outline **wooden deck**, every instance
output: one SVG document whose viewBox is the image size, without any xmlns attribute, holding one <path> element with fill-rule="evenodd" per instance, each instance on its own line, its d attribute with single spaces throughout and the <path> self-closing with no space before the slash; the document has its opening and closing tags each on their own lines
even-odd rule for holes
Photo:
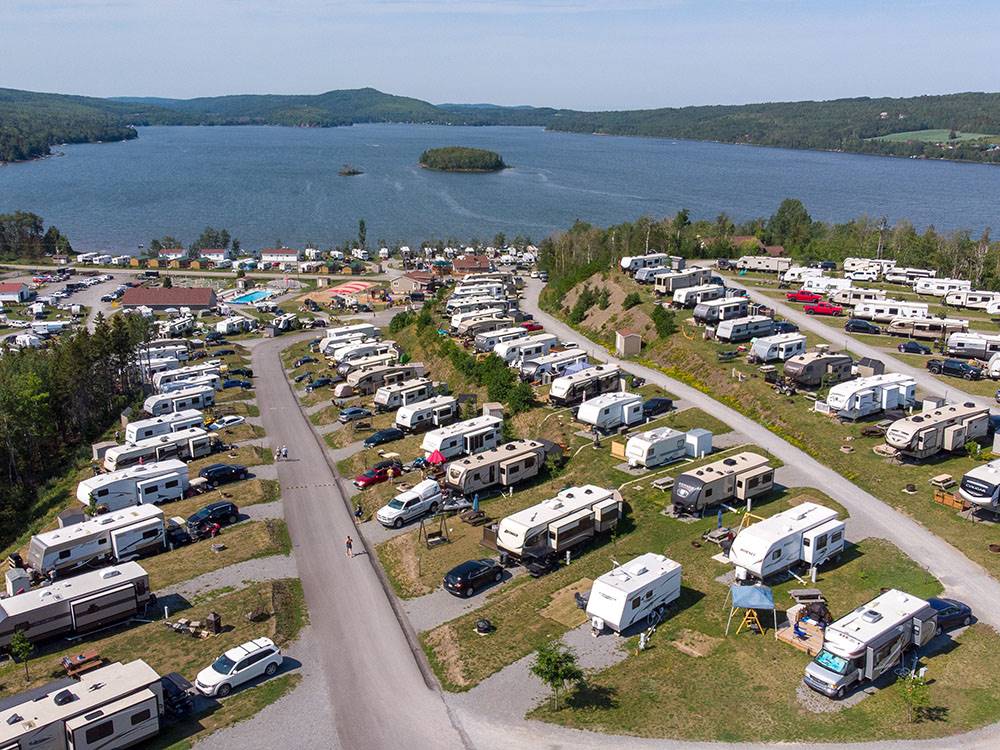
<svg viewBox="0 0 1000 750">
<path fill-rule="evenodd" d="M 806 653 L 811 656 L 815 656 L 822 647 L 824 639 L 823 632 L 817 625 L 810 623 L 802 622 L 799 627 L 809 635 L 805 639 L 798 637 L 794 634 L 793 628 L 790 624 L 777 630 L 777 636 L 778 640 L 785 642 Z"/>
</svg>

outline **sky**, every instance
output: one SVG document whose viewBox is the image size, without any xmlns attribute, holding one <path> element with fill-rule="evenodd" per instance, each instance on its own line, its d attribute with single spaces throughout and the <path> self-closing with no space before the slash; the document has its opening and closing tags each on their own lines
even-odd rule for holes
<svg viewBox="0 0 1000 750">
<path fill-rule="evenodd" d="M 183 98 L 238 93 L 310 93 L 365 86 L 435 102 L 487 102 L 595 110 L 707 104 L 1000 90 L 1000 70 L 993 42 L 1000 19 L 1000 2 L 976 0 L 891 2 L 848 0 L 139 0 L 0 0 L 0 87 L 101 96 L 159 96 Z"/>
</svg>

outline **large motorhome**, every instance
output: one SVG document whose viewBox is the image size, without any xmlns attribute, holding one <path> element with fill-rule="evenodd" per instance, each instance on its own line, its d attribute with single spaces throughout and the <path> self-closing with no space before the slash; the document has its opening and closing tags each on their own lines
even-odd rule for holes
<svg viewBox="0 0 1000 750">
<path fill-rule="evenodd" d="M 86 573 L 8 597 L 0 600 L 0 649 L 9 646 L 13 632 L 20 630 L 33 643 L 65 635 L 80 634 L 133 617 L 144 610 L 150 595 L 147 572 L 137 562 L 128 562 Z"/>
<path fill-rule="evenodd" d="M 819 567 L 843 551 L 845 522 L 838 519 L 838 512 L 812 502 L 805 502 L 742 529 L 733 541 L 728 556 L 734 567 L 737 581 L 764 580 L 802 564 L 806 567 Z"/>
<path fill-rule="evenodd" d="M 545 462 L 546 450 L 542 443 L 531 440 L 515 440 L 495 448 L 447 463 L 445 485 L 463 495 L 470 496 L 496 487 L 500 488 L 511 487 L 520 482 L 536 476 Z"/>
<path fill-rule="evenodd" d="M 671 256 L 665 253 L 649 253 L 649 254 L 638 256 L 625 256 L 620 261 L 620 268 L 626 273 L 635 274 L 638 270 L 648 268 L 662 268 L 670 266 Z"/>
<path fill-rule="evenodd" d="M 339 376 L 346 378 L 352 373 L 361 370 L 394 365 L 399 359 L 399 351 L 392 351 L 383 354 L 375 355 L 371 355 L 346 361 L 338 364 L 336 370 Z"/>
<path fill-rule="evenodd" d="M 591 622 L 593 632 L 600 633 L 607 629 L 618 634 L 639 622 L 645 625 L 659 622 L 668 606 L 679 598 L 681 591 L 681 581 L 682 569 L 680 564 L 660 554 L 650 552 L 641 555 L 596 578 L 593 582 L 587 602 L 586 612 Z"/>
<path fill-rule="evenodd" d="M 847 354 L 824 351 L 814 351 L 794 356 L 785 363 L 784 370 L 784 376 L 791 379 L 798 386 L 808 388 L 816 388 L 823 384 L 833 384 L 848 380 L 853 376 L 852 372 L 853 362 L 852 358 Z"/>
<path fill-rule="evenodd" d="M 914 291 L 918 294 L 939 297 L 945 297 L 951 292 L 965 290 L 971 291 L 972 285 L 971 280 L 946 278 L 927 278 L 917 280 L 914 284 Z"/>
<path fill-rule="evenodd" d="M 705 284 L 696 286 L 679 289 L 673 293 L 673 304 L 683 308 L 695 308 L 702 303 L 725 298 L 726 294 L 726 288 L 719 284 Z"/>
<path fill-rule="evenodd" d="M 596 430 L 606 433 L 616 430 L 622 426 L 631 426 L 641 423 L 644 418 L 642 406 L 644 398 L 640 395 L 623 392 L 610 392 L 595 397 L 582 402 L 577 411 L 576 419 L 582 423 L 590 425 Z"/>
<path fill-rule="evenodd" d="M 549 402 L 554 405 L 565 406 L 577 403 L 603 394 L 620 390 L 622 381 L 622 371 L 618 365 L 599 364 L 552 380 L 548 396 Z"/>
<path fill-rule="evenodd" d="M 893 318 L 885 328 L 887 334 L 929 340 L 943 340 L 955 333 L 963 333 L 968 331 L 968 320 L 964 320 L 941 318 Z"/>
<path fill-rule="evenodd" d="M 743 270 L 755 272 L 774 273 L 782 273 L 788 270 L 792 265 L 792 260 L 789 258 L 765 255 L 763 256 L 742 256 L 736 260 L 735 264 L 736 270 Z"/>
<path fill-rule="evenodd" d="M 425 377 L 426 371 L 422 362 L 412 362 L 405 364 L 386 364 L 355 370 L 349 373 L 345 381 L 352 393 L 365 394 L 377 393 L 382 388 L 396 385 Z"/>
<path fill-rule="evenodd" d="M 924 647 L 937 633 L 937 612 L 927 601 L 895 589 L 891 589 L 829 625 L 824 632 L 823 648 L 805 668 L 804 682 L 808 687 L 829 697 L 841 699 L 853 685 L 876 679 L 894 669 L 910 649 Z"/>
<path fill-rule="evenodd" d="M 150 504 L 124 508 L 116 512 L 99 515 L 91 519 L 34 535 L 28 546 L 27 565 L 42 576 L 54 573 L 61 575 L 86 567 L 92 567 L 97 563 L 123 562 L 135 557 L 162 551 L 165 546 L 164 512 L 158 507 Z"/>
<path fill-rule="evenodd" d="M 331 358 L 335 364 L 357 360 L 367 357 L 388 354 L 399 354 L 399 348 L 395 341 L 389 340 L 375 341 L 351 342 L 333 350 L 327 357 Z"/>
<path fill-rule="evenodd" d="M 480 352 L 493 352 L 498 344 L 508 341 L 527 338 L 530 335 L 527 329 L 521 326 L 511 326 L 477 334 L 475 338 L 474 348 Z"/>
<path fill-rule="evenodd" d="M 852 280 L 846 278 L 818 276 L 812 276 L 804 279 L 800 290 L 822 294 L 827 294 L 838 290 L 847 289 L 852 287 Z"/>
<path fill-rule="evenodd" d="M 438 390 L 437 386 L 429 379 L 424 377 L 419 377 L 389 385 L 380 386 L 375 394 L 374 401 L 375 410 L 380 412 L 389 411 L 430 398 L 436 394 Z"/>
<path fill-rule="evenodd" d="M 780 279 L 784 283 L 794 283 L 801 282 L 810 277 L 820 277 L 825 275 L 825 270 L 821 268 L 802 266 L 792 266 L 782 273 Z"/>
<path fill-rule="evenodd" d="M 916 380 L 910 376 L 899 373 L 887 373 L 858 379 L 838 384 L 830 388 L 825 402 L 832 413 L 843 419 L 856 420 L 887 410 L 910 408 L 916 404 Z"/>
<path fill-rule="evenodd" d="M 632 467 L 652 468 L 679 460 L 687 455 L 687 434 L 669 427 L 660 427 L 632 435 L 626 443 L 625 456 L 627 463 Z"/>
<path fill-rule="evenodd" d="M 163 385 L 173 381 L 184 380 L 203 375 L 216 375 L 222 373 L 222 360 L 210 360 L 203 363 L 157 373 L 152 376 L 152 384 L 155 390 L 159 392 Z"/>
<path fill-rule="evenodd" d="M 169 413 L 162 416 L 130 422 L 125 426 L 124 439 L 126 443 L 133 443 L 163 434 L 200 426 L 204 425 L 204 414 L 198 409 L 187 409 L 181 411 Z"/>
<path fill-rule="evenodd" d="M 174 412 L 191 409 L 203 409 L 215 404 L 215 389 L 209 386 L 194 386 L 169 393 L 150 396 L 144 402 L 143 407 L 146 412 L 154 417 Z"/>
<path fill-rule="evenodd" d="M 176 459 L 168 459 L 163 461 L 142 464 L 98 475 L 81 481 L 77 488 L 77 498 L 82 505 L 89 506 L 93 503 L 110 511 L 115 511 L 138 504 L 161 503 L 181 499 L 189 487 L 188 468 L 184 462 Z"/>
<path fill-rule="evenodd" d="M 478 335 L 504 329 L 511 328 L 514 324 L 514 319 L 505 315 L 488 314 L 487 316 L 477 317 L 465 321 L 457 328 L 456 335 L 460 337 L 475 339 Z"/>
<path fill-rule="evenodd" d="M 972 358 L 984 360 L 989 360 L 1000 351 L 1000 335 L 993 335 L 974 332 L 958 332 L 950 335 L 947 340 L 946 348 L 949 356 Z"/>
<path fill-rule="evenodd" d="M 512 367 L 517 368 L 525 360 L 546 355 L 560 342 L 554 334 L 540 333 L 526 337 L 504 341 L 494 347 L 494 353 Z"/>
<path fill-rule="evenodd" d="M 654 281 L 654 290 L 657 295 L 672 295 L 678 290 L 684 288 L 704 285 L 710 283 L 715 275 L 714 271 L 708 268 L 693 267 L 689 269 L 656 275 Z"/>
<path fill-rule="evenodd" d="M 927 409 L 919 413 L 894 422 L 886 431 L 886 443 L 905 457 L 921 460 L 931 457 L 942 451 L 960 451 L 970 441 L 988 436 L 990 429 L 990 412 L 988 406 L 980 406 L 972 402 L 965 402 L 960 404 L 949 404 L 936 408 Z"/>
<path fill-rule="evenodd" d="M 1000 508 L 1000 460 L 994 460 L 985 464 L 977 465 L 964 475 L 960 483 L 958 495 L 964 500 L 975 506 L 995 512 Z"/>
<path fill-rule="evenodd" d="M 136 464 L 143 464 L 162 461 L 169 458 L 194 459 L 209 455 L 216 449 L 218 439 L 215 433 L 211 433 L 201 428 L 193 427 L 142 440 L 132 444 L 113 446 L 106 451 L 104 457 L 104 467 L 109 473 Z"/>
<path fill-rule="evenodd" d="M 71 679 L 56 681 L 42 688 L 25 692 L 6 701 L 0 711 L 0 746 L 6 750 L 113 750 L 135 746 L 150 740 L 158 734 L 164 710 L 164 696 L 160 675 L 144 661 L 138 660 L 125 664 L 116 662 L 83 674 L 78 681 Z"/>
<path fill-rule="evenodd" d="M 728 298 L 716 299 L 700 303 L 694 308 L 693 317 L 696 322 L 710 325 L 714 325 L 721 321 L 737 318 L 747 317 L 749 306 L 748 298 L 739 298 Z"/>
<path fill-rule="evenodd" d="M 749 355 L 750 359 L 757 362 L 786 361 L 795 356 L 805 353 L 807 340 L 805 335 L 800 333 L 785 333 L 757 338 L 753 343 Z"/>
<path fill-rule="evenodd" d="M 773 488 L 774 471 L 770 466 L 766 457 L 750 452 L 743 452 L 683 473 L 677 476 L 672 489 L 672 502 L 675 512 L 689 514 L 702 513 L 705 509 L 733 500 L 745 501 L 767 493 Z"/>
<path fill-rule="evenodd" d="M 909 302 L 887 299 L 870 302 L 863 302 L 856 305 L 852 317 L 878 322 L 886 323 L 896 319 L 904 318 L 913 319 L 930 317 L 927 303 Z"/>
<path fill-rule="evenodd" d="M 874 302 L 886 299 L 886 292 L 880 289 L 876 289 L 852 288 L 839 289 L 832 292 L 829 296 L 829 300 L 834 304 L 853 307 L 866 302 Z"/>
<path fill-rule="evenodd" d="M 565 488 L 554 497 L 503 518 L 495 529 L 495 543 L 498 550 L 515 559 L 520 559 L 526 555 L 561 553 L 591 540 L 595 535 L 615 528 L 622 514 L 622 498 L 618 491 L 590 485 Z M 490 530 L 484 529 L 484 540 L 489 538 Z"/>
<path fill-rule="evenodd" d="M 430 431 L 425 435 L 421 444 L 421 450 L 429 457 L 434 451 L 438 451 L 448 460 L 464 455 L 469 455 L 493 449 L 500 443 L 503 423 L 503 418 L 484 415 L 465 420 L 451 425 Z"/>
<path fill-rule="evenodd" d="M 979 309 L 986 310 L 990 303 L 1000 299 L 1000 292 L 968 290 L 958 290 L 947 293 L 943 303 L 948 306 L 970 309 Z"/>
<path fill-rule="evenodd" d="M 897 267 L 885 272 L 884 279 L 886 282 L 911 286 L 921 279 L 927 279 L 936 277 L 936 270 L 917 268 L 912 267 L 904 268 Z"/>
<path fill-rule="evenodd" d="M 588 361 L 587 351 L 577 348 L 571 348 L 554 352 L 535 358 L 523 359 L 520 366 L 521 377 L 528 382 L 539 381 L 543 382 L 558 377 L 571 368 L 581 365 L 587 365 Z"/>
<path fill-rule="evenodd" d="M 751 315 L 749 316 L 736 318 L 723 321 L 718 324 L 714 335 L 721 341 L 732 343 L 736 343 L 750 340 L 757 337 L 768 336 L 773 332 L 774 322 L 772 318 L 761 315 Z"/>
<path fill-rule="evenodd" d="M 401 405 L 396 414 L 395 426 L 405 432 L 411 433 L 444 426 L 458 419 L 460 412 L 460 408 L 456 398 L 452 396 L 435 396 L 405 405 Z"/>
</svg>

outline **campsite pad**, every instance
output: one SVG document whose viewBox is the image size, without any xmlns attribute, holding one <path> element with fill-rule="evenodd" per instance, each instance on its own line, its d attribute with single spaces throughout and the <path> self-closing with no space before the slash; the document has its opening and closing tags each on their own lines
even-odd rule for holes
<svg viewBox="0 0 1000 750">
<path fill-rule="evenodd" d="M 695 657 L 703 657 L 707 656 L 721 643 L 723 639 L 712 637 L 700 632 L 688 629 L 682 629 L 679 633 L 677 639 L 671 642 L 675 648 L 685 654 Z"/>
<path fill-rule="evenodd" d="M 559 623 L 569 628 L 575 628 L 587 622 L 588 618 L 585 611 L 576 606 L 575 593 L 588 594 L 594 581 L 589 578 L 583 578 L 554 592 L 548 605 L 539 612 L 542 616 Z"/>
</svg>

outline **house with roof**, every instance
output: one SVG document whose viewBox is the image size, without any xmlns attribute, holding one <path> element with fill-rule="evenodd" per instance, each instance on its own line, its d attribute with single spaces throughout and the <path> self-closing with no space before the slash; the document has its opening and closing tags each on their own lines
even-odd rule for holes
<svg viewBox="0 0 1000 750">
<path fill-rule="evenodd" d="M 121 307 L 125 309 L 132 309 L 145 307 L 155 311 L 185 307 L 195 310 L 202 310 L 211 309 L 217 306 L 216 294 L 213 289 L 205 287 L 151 287 L 135 287 L 127 289 L 121 299 Z"/>
<path fill-rule="evenodd" d="M 787 253 L 785 248 L 781 245 L 769 245 L 764 248 L 766 254 L 770 257 L 785 257 Z"/>
<path fill-rule="evenodd" d="M 188 251 L 183 248 L 163 248 L 158 253 L 158 258 L 168 261 L 179 260 L 184 259 L 188 257 Z"/>
<path fill-rule="evenodd" d="M 470 273 L 483 273 L 492 270 L 491 262 L 488 256 L 482 255 L 469 254 L 455 258 L 452 262 L 452 272 L 456 275 L 464 275 Z"/>
<path fill-rule="evenodd" d="M 227 248 L 212 248 L 210 249 L 202 249 L 199 253 L 199 258 L 206 261 L 217 263 L 231 258 L 230 250 Z"/>
<path fill-rule="evenodd" d="M 412 271 L 392 279 L 390 283 L 391 291 L 394 296 L 405 296 L 415 292 L 429 292 L 435 285 L 435 275 L 429 271 Z"/>
<path fill-rule="evenodd" d="M 299 250 L 290 248 L 272 248 L 261 250 L 260 259 L 263 263 L 274 263 L 281 264 L 293 262 L 297 262 L 301 260 L 301 254 Z"/>
<path fill-rule="evenodd" d="M 8 282 L 4 283 L 0 283 L 0 303 L 24 303 L 34 299 L 35 293 L 27 284 L 15 282 Z"/>
</svg>

